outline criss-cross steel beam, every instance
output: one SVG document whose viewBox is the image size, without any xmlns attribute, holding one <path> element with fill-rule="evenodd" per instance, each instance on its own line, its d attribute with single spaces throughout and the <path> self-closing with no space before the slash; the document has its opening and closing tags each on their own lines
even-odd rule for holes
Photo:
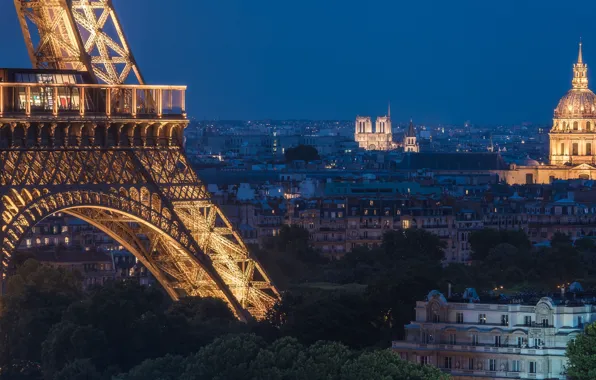
<svg viewBox="0 0 596 380">
<path fill-rule="evenodd" d="M 96 81 L 108 84 L 121 84 L 129 82 L 134 78 L 138 84 L 144 84 L 144 80 L 132 54 L 111 0 L 14 0 L 21 27 L 32 64 L 37 68 L 67 69 L 88 71 Z"/>
<path fill-rule="evenodd" d="M 219 207 L 212 200 L 204 185 L 190 166 L 182 146 L 184 128 L 188 125 L 184 88 L 172 86 L 145 86 L 110 0 L 14 0 L 33 66 L 46 69 L 88 71 L 95 81 L 108 84 L 78 84 L 0 83 L 0 290 L 13 253 L 33 226 L 48 215 L 61 211 L 73 214 L 93 224 L 118 241 L 142 261 L 174 299 L 184 296 L 214 296 L 226 301 L 239 318 L 263 318 L 279 298 L 279 293 L 268 276 Z M 33 101 L 41 92 L 52 100 L 32 108 Z M 125 84 L 134 76 L 139 85 Z M 65 98 L 63 93 L 75 93 L 74 97 Z M 103 99 L 96 104 L 88 99 Z M 20 104 L 22 96 L 29 99 Z"/>
</svg>

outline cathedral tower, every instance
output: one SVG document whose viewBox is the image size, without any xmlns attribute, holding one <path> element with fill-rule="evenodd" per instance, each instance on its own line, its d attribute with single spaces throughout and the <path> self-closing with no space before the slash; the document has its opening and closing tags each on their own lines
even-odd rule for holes
<svg viewBox="0 0 596 380">
<path fill-rule="evenodd" d="M 393 143 L 392 126 L 389 106 L 387 115 L 378 117 L 375 121 L 375 127 L 373 131 L 373 125 L 371 117 L 367 116 L 357 116 L 355 124 L 355 140 L 359 145 L 359 147 L 368 150 L 379 150 L 386 151 L 394 148 L 395 144 Z"/>
</svg>

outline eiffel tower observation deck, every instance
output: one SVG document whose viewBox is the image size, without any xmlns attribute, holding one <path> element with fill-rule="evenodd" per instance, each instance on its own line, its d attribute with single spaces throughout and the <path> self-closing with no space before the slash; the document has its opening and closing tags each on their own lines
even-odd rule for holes
<svg viewBox="0 0 596 380">
<path fill-rule="evenodd" d="M 173 299 L 189 296 L 211 296 L 223 299 L 240 319 L 262 318 L 280 297 L 263 268 L 252 255 L 225 215 L 212 201 L 203 184 L 189 165 L 183 149 L 183 134 L 188 123 L 185 100 L 186 86 L 155 86 L 146 84 L 125 38 L 111 1 L 101 0 L 36 2 L 24 0 L 15 3 L 33 69 L 0 69 L 0 251 L 2 286 L 8 276 L 13 254 L 29 231 L 42 219 L 57 212 L 62 212 L 78 217 L 105 232 L 138 258 L 156 278 Z"/>
</svg>

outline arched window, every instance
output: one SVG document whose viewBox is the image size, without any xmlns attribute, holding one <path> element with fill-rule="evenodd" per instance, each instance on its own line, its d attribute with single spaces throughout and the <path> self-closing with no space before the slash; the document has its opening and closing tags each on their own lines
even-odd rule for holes
<svg viewBox="0 0 596 380">
<path fill-rule="evenodd" d="M 579 126 L 577 121 L 576 120 L 573 124 L 573 130 L 578 130 L 578 128 Z"/>
<path fill-rule="evenodd" d="M 587 123 L 586 121 L 586 129 L 587 131 L 591 131 L 591 124 L 589 120 Z"/>
</svg>

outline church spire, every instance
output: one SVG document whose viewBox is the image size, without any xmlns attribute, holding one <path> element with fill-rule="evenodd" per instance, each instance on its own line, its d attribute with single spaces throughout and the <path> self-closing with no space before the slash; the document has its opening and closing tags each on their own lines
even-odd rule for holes
<svg viewBox="0 0 596 380">
<path fill-rule="evenodd" d="M 574 77 L 572 81 L 573 88 L 578 89 L 587 89 L 588 87 L 587 69 L 587 65 L 583 63 L 582 43 L 580 39 L 579 47 L 578 58 L 576 65 L 575 63 L 573 69 L 574 73 Z"/>
<path fill-rule="evenodd" d="M 413 121 L 412 117 L 410 120 L 410 123 L 408 129 L 406 133 L 406 137 L 414 137 L 416 136 Z"/>
</svg>

